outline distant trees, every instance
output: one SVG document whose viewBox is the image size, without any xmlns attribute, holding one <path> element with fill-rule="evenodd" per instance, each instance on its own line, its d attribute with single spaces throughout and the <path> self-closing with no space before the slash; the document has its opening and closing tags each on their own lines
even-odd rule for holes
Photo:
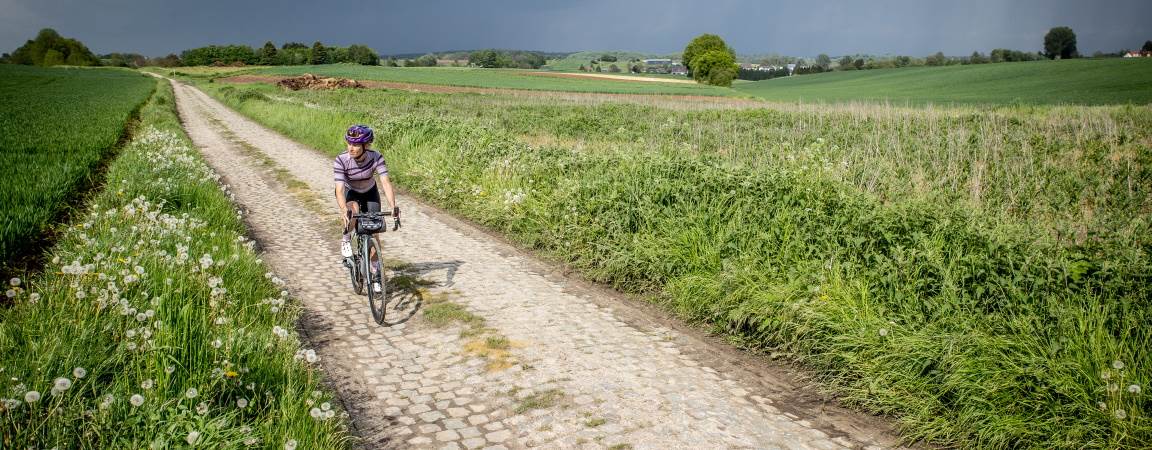
<svg viewBox="0 0 1152 450">
<path fill-rule="evenodd" d="M 468 57 L 469 65 L 486 68 L 512 68 L 537 69 L 547 63 L 544 55 L 538 52 L 516 51 L 487 49 L 471 52 Z"/>
<path fill-rule="evenodd" d="M 1148 52 L 1152 52 L 1152 40 L 1148 40 L 1143 44 L 1142 51 Z"/>
<path fill-rule="evenodd" d="M 618 60 L 616 56 L 608 54 L 603 54 L 599 59 L 600 61 L 607 62 L 617 62 Z"/>
<path fill-rule="evenodd" d="M 347 48 L 347 61 L 363 65 L 378 65 L 380 61 L 378 56 L 374 50 L 364 45 L 352 45 Z"/>
<path fill-rule="evenodd" d="M 229 45 L 225 46 L 209 45 L 211 46 L 197 48 L 186 50 L 181 53 L 180 58 L 184 65 L 192 66 L 215 65 L 219 66 L 221 65 L 254 64 L 257 62 L 255 53 L 252 48 L 242 45 Z"/>
<path fill-rule="evenodd" d="M 1071 28 L 1064 26 L 1051 28 L 1045 36 L 1044 41 L 1045 56 L 1050 59 L 1054 59 L 1058 57 L 1062 59 L 1074 58 L 1079 56 L 1076 47 L 1076 38 L 1075 34 Z"/>
<path fill-rule="evenodd" d="M 311 53 L 308 60 L 308 64 L 317 65 L 329 64 L 330 62 L 327 48 L 319 41 L 317 41 L 313 44 Z"/>
<path fill-rule="evenodd" d="M 688 76 L 698 81 L 709 79 L 709 74 L 702 74 L 698 76 L 695 72 L 697 64 L 696 59 L 710 52 L 716 51 L 717 52 L 726 53 L 731 61 L 733 66 L 735 66 L 735 52 L 719 36 L 712 34 L 701 34 L 692 40 L 685 48 L 682 54 L 682 61 L 688 73 Z M 714 56 L 709 58 L 710 63 L 717 63 L 722 57 L 718 56 Z M 735 76 L 737 68 L 733 67 L 731 71 L 731 75 Z"/>
<path fill-rule="evenodd" d="M 620 73 L 621 69 L 615 64 L 610 64 L 609 68 L 608 66 L 608 71 L 611 73 Z"/>
<path fill-rule="evenodd" d="M 131 53 L 110 53 L 97 56 L 101 66 L 122 67 L 131 67 L 136 68 L 146 66 L 148 59 L 142 55 Z"/>
<path fill-rule="evenodd" d="M 271 41 L 267 41 L 257 55 L 258 64 L 265 65 L 276 65 L 278 61 L 277 58 L 277 48 Z"/>
<path fill-rule="evenodd" d="M 993 49 L 990 54 L 990 62 L 995 63 L 1008 62 L 1031 61 L 1040 59 L 1039 55 L 1035 53 L 1004 49 Z"/>
<path fill-rule="evenodd" d="M 967 61 L 971 64 L 983 64 L 988 62 L 988 59 L 982 54 L 978 51 L 974 51 Z"/>
<path fill-rule="evenodd" d="M 941 66 L 946 65 L 947 61 L 946 57 L 944 56 L 942 52 L 938 52 L 925 58 L 925 65 L 930 66 Z"/>
<path fill-rule="evenodd" d="M 831 58 L 826 54 L 819 54 L 816 59 L 816 65 L 821 66 L 826 72 L 831 66 Z"/>
<path fill-rule="evenodd" d="M 77 40 L 60 36 L 54 29 L 46 28 L 41 30 L 33 40 L 28 40 L 25 44 L 14 51 L 8 58 L 9 63 L 18 64 L 44 66 L 63 65 L 90 66 L 99 65 L 100 61 L 96 57 L 86 46 Z"/>
</svg>

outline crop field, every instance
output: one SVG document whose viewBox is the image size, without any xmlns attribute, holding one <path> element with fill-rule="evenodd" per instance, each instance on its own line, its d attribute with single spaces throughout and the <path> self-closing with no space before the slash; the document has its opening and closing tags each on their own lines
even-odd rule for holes
<svg viewBox="0 0 1152 450">
<path fill-rule="evenodd" d="M 51 69 L 0 64 L 0 198 L 4 206 L 0 211 L 0 260 L 6 263 L 34 246 L 53 220 L 64 208 L 77 207 L 77 190 L 96 181 L 93 169 L 106 157 L 124 134 L 130 116 L 145 101 L 156 84 L 151 78 L 132 71 L 112 69 Z"/>
<path fill-rule="evenodd" d="M 960 447 L 1136 448 L 1152 440 L 1152 400 L 1141 392 L 1152 379 L 1152 222 L 1152 110 L 1147 106 L 1032 106 L 904 108 L 878 104 L 817 105 L 783 104 L 761 109 L 695 110 L 617 103 L 597 104 L 517 97 L 427 94 L 386 91 L 281 92 L 270 86 L 200 85 L 241 112 L 308 145 L 339 154 L 341 131 L 351 122 L 372 125 L 395 180 L 415 195 L 478 221 L 541 253 L 574 267 L 588 278 L 642 294 L 688 319 L 706 323 L 745 346 L 805 365 L 846 404 L 897 417 L 907 438 Z"/>
<path fill-rule="evenodd" d="M 254 70 L 252 74 L 293 75 L 312 73 L 318 75 L 367 80 L 473 87 L 596 93 L 687 95 L 711 96 L 738 96 L 743 94 L 728 88 L 690 84 L 660 83 L 645 83 L 615 80 L 548 77 L 533 74 L 534 70 L 424 67 L 398 68 L 337 64 L 321 66 L 295 66 L 267 68 Z"/>
<path fill-rule="evenodd" d="M 162 84 L 140 112 L 140 121 L 132 137 L 108 169 L 108 182 L 59 237 L 44 271 L 24 279 L 5 280 L 8 298 L 14 303 L 0 311 L 0 448 L 172 448 L 187 445 L 208 448 L 343 448 L 350 445 L 345 419 L 329 393 L 323 390 L 314 352 L 301 347 L 293 328 L 300 309 L 278 278 L 267 272 L 245 233 L 240 214 L 182 131 L 170 86 Z M 132 91 L 134 83 L 111 84 L 98 78 L 89 82 Z M 60 79 L 49 72 L 38 79 L 50 86 Z M 158 82 L 146 79 L 145 94 Z"/>
<path fill-rule="evenodd" d="M 775 101 L 832 103 L 849 101 L 888 102 L 899 105 L 948 104 L 1014 104 L 1045 105 L 1068 104 L 1093 105 L 1126 104 L 1146 105 L 1152 101 L 1152 62 L 1145 58 L 1117 59 L 1100 60 L 1082 59 L 937 67 L 924 67 L 837 72 L 781 78 L 736 85 L 735 90 Z"/>
</svg>

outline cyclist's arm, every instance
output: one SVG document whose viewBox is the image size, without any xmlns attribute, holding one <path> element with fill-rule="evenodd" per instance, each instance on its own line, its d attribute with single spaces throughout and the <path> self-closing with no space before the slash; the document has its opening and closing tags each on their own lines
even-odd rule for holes
<svg viewBox="0 0 1152 450">
<path fill-rule="evenodd" d="M 397 205 L 394 192 L 393 187 L 387 174 L 383 175 L 376 174 L 378 184 L 382 189 L 389 204 L 392 209 L 395 209 Z"/>
<path fill-rule="evenodd" d="M 337 182 L 335 185 L 336 200 L 338 205 L 338 209 L 341 211 L 342 215 L 347 215 L 346 207 L 347 209 L 347 204 L 345 192 L 345 185 L 341 182 Z"/>
</svg>

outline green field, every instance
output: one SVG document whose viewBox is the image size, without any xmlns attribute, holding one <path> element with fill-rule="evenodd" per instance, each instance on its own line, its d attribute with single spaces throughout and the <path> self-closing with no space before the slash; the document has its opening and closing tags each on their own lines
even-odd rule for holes
<svg viewBox="0 0 1152 450">
<path fill-rule="evenodd" d="M 1143 105 L 1152 102 L 1152 59 L 1116 59 L 1099 60 L 1082 59 L 935 67 L 925 67 L 836 72 L 781 78 L 737 85 L 736 90 L 773 101 L 830 103 L 858 101 L 871 102 L 890 102 L 894 104 L 1080 104 L 1084 105 L 1131 104 Z"/>
<path fill-rule="evenodd" d="M 728 88 L 701 85 L 646 82 L 632 82 L 608 80 L 562 78 L 530 74 L 536 71 L 513 69 L 495 69 L 432 67 L 394 68 L 338 64 L 340 65 L 272 67 L 253 70 L 255 74 L 298 75 L 303 73 L 368 80 L 474 87 L 596 93 L 689 95 L 718 96 L 737 96 L 741 94 Z"/>
<path fill-rule="evenodd" d="M 1152 152 L 1152 109 L 1146 106 L 1086 107 L 1019 106 L 936 108 L 899 108 L 882 105 L 778 105 L 773 109 L 685 110 L 620 103 L 583 104 L 576 100 L 346 90 L 285 92 L 263 85 L 200 85 L 244 114 L 307 144 L 339 154 L 341 131 L 351 122 L 374 126 L 394 179 L 413 194 L 482 223 L 594 279 L 649 298 L 740 343 L 803 364 L 846 404 L 896 417 L 907 437 L 946 446 L 1004 448 L 1138 448 L 1152 440 L 1152 396 L 1138 393 L 1152 382 L 1152 254 Z"/>
<path fill-rule="evenodd" d="M 97 181 L 93 168 L 106 157 L 124 134 L 130 116 L 145 101 L 155 85 L 151 77 L 127 70 L 42 68 L 0 64 L 0 202 L 0 261 L 7 263 L 36 245 L 55 217 L 64 209 L 78 206 L 78 190 Z"/>
<path fill-rule="evenodd" d="M 180 127 L 170 86 L 163 84 L 140 112 L 135 134 L 108 168 L 108 182 L 59 237 L 44 271 L 21 280 L 5 281 L 9 305 L 0 309 L 0 448 L 186 448 L 280 448 L 329 449 L 350 447 L 350 438 L 338 404 L 322 387 L 322 375 L 311 366 L 294 330 L 301 307 L 262 264 L 252 242 L 246 239 L 241 217 Z M 116 84 L 96 78 L 69 85 L 51 70 L 27 75 L 25 86 L 68 86 L 78 100 L 90 98 L 84 88 L 91 85 L 134 92 L 134 83 Z M 104 91 L 104 98 L 117 98 L 117 91 Z M 149 77 L 144 93 L 157 86 Z M 96 123 L 103 119 L 94 115 L 85 118 Z M 37 121 L 24 124 L 39 130 Z M 39 103 L 22 103 L 33 110 Z"/>
</svg>

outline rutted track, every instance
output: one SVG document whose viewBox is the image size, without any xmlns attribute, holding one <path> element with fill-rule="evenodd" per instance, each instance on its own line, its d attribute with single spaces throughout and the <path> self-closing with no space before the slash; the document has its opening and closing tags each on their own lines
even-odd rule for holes
<svg viewBox="0 0 1152 450">
<path fill-rule="evenodd" d="M 410 198 L 400 198 L 406 223 L 402 232 L 385 234 L 385 251 L 434 284 L 426 295 L 444 297 L 485 320 L 486 326 L 512 342 L 513 366 L 502 370 L 486 370 L 484 359 L 464 350 L 470 339 L 461 335 L 462 327 L 434 328 L 419 314 L 403 323 L 384 328 L 373 323 L 363 298 L 351 293 L 341 268 L 331 219 L 303 206 L 252 154 L 263 154 L 308 186 L 308 194 L 331 208 L 331 158 L 272 132 L 231 111 L 195 88 L 175 83 L 180 115 L 190 136 L 231 188 L 273 269 L 291 285 L 305 308 L 302 330 L 320 354 L 329 379 L 345 403 L 365 448 L 433 447 L 440 448 L 609 447 L 628 444 L 635 448 L 854 448 L 895 445 L 897 441 L 882 421 L 844 411 L 800 390 L 785 370 L 722 346 L 642 308 L 632 307 L 610 292 L 553 274 L 553 269 L 477 229 Z"/>
</svg>

